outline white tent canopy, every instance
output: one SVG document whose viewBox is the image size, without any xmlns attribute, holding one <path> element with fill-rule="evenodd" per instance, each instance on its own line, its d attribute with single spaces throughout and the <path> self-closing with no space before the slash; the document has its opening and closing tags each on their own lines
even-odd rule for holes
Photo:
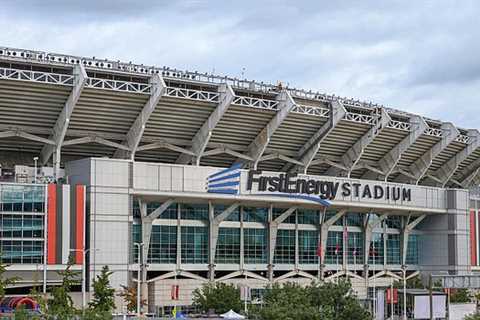
<svg viewBox="0 0 480 320">
<path fill-rule="evenodd" d="M 229 311 L 225 313 L 220 315 L 222 318 L 227 319 L 245 319 L 245 317 L 237 313 L 232 310 L 229 310 Z"/>
</svg>

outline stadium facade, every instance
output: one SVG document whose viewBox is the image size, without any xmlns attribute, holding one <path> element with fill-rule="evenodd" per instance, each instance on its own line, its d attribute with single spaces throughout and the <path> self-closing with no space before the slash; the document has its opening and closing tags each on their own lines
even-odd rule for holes
<svg viewBox="0 0 480 320">
<path fill-rule="evenodd" d="M 23 277 L 16 286 L 27 289 L 44 281 L 48 287 L 59 283 L 55 271 L 62 269 L 72 256 L 77 270 L 85 263 L 88 284 L 105 264 L 113 271 L 112 283 L 115 288 L 136 283 L 139 269 L 143 297 L 148 300 L 148 309 L 191 304 L 191 291 L 208 281 L 222 281 L 250 287 L 255 297 L 269 284 L 293 281 L 306 284 L 316 279 L 330 280 L 349 276 L 360 297 L 365 299 L 373 287 L 388 287 L 391 282 L 423 273 L 469 274 L 478 270 L 478 199 L 473 189 L 479 182 L 480 158 L 479 131 L 373 104 L 298 89 L 200 73 L 20 49 L 0 48 L 0 82 L 1 244 L 2 260 L 9 264 L 9 273 Z"/>
</svg>

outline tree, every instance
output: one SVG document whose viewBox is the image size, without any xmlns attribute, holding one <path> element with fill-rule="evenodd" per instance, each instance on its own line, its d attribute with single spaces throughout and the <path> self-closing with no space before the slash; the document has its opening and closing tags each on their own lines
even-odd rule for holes
<svg viewBox="0 0 480 320">
<path fill-rule="evenodd" d="M 112 319 L 112 313 L 115 308 L 114 295 L 115 291 L 110 285 L 109 277 L 114 273 L 109 270 L 108 266 L 104 266 L 100 274 L 93 281 L 93 287 L 94 291 L 92 300 L 89 304 L 89 310 L 94 316 L 98 316 L 98 319 Z"/>
<path fill-rule="evenodd" d="M 223 313 L 228 311 L 231 309 L 239 313 L 242 309 L 242 302 L 240 298 L 240 293 L 239 289 L 232 285 L 219 282 L 213 283 L 210 282 L 205 284 L 200 288 L 195 289 L 193 293 L 193 305 L 204 312 L 207 312 L 213 310 L 217 313 Z"/>
<path fill-rule="evenodd" d="M 480 313 L 476 313 L 468 315 L 463 319 L 466 320 L 480 320 Z"/>
<path fill-rule="evenodd" d="M 5 277 L 4 275 L 7 271 L 7 267 L 9 266 L 5 264 L 0 260 L 0 300 L 4 298 L 6 292 L 6 288 L 15 284 L 21 278 L 17 277 Z"/>
<path fill-rule="evenodd" d="M 52 317 L 56 317 L 57 320 L 67 320 L 72 319 L 77 312 L 76 308 L 74 306 L 73 301 L 70 295 L 72 286 L 77 285 L 79 272 L 71 270 L 73 263 L 71 259 L 69 263 L 64 271 L 59 271 L 58 274 L 62 279 L 62 283 L 60 286 L 52 288 L 51 293 L 51 297 L 48 301 L 48 315 Z"/>
<path fill-rule="evenodd" d="M 135 312 L 137 309 L 137 288 L 134 286 L 126 287 L 128 286 L 121 286 L 122 290 L 119 294 L 120 297 L 122 297 L 127 306 L 127 310 L 130 312 Z M 141 302 L 142 306 L 146 305 L 146 300 L 144 299 L 143 298 Z"/>
<path fill-rule="evenodd" d="M 450 302 L 453 303 L 467 303 L 471 302 L 471 297 L 469 293 L 468 289 L 458 289 L 453 292 L 452 293 L 450 297 Z"/>
<path fill-rule="evenodd" d="M 281 286 L 275 283 L 272 288 L 268 289 L 263 301 L 263 307 L 255 308 L 251 312 L 253 316 L 262 320 L 294 320 L 298 319 L 313 320 L 351 320 L 349 319 L 364 320 L 371 319 L 369 312 L 362 308 L 352 290 L 350 282 L 345 280 L 341 280 L 337 283 L 328 282 L 320 283 L 313 283 L 307 287 L 303 287 L 295 283 L 287 283 Z"/>
</svg>

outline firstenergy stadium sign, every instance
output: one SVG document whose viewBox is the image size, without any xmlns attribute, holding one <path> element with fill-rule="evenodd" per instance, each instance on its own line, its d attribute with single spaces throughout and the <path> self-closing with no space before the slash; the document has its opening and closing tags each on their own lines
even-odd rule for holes
<svg viewBox="0 0 480 320">
<path fill-rule="evenodd" d="M 287 195 L 298 195 L 317 196 L 321 199 L 334 200 L 339 193 L 344 197 L 354 196 L 363 199 L 374 199 L 411 201 L 411 189 L 398 186 L 387 186 L 366 184 L 355 182 L 338 182 L 315 179 L 309 179 L 299 178 L 296 173 L 285 173 L 262 175 L 262 170 L 249 170 L 246 189 L 250 191 L 266 192 L 271 193 L 279 193 Z"/>
<path fill-rule="evenodd" d="M 218 171 L 212 174 L 207 177 L 207 192 L 214 193 L 238 195 L 243 189 L 252 195 L 287 197 L 288 198 L 301 199 L 316 202 L 324 206 L 330 206 L 330 200 L 335 200 L 337 196 L 345 198 L 349 197 L 353 197 L 361 199 L 372 199 L 388 201 L 396 201 L 400 200 L 406 202 L 411 201 L 411 189 L 400 186 L 385 186 L 377 184 L 343 181 L 330 181 L 319 179 L 300 178 L 296 173 L 273 173 L 269 172 L 265 174 L 260 170 L 250 170 L 246 172 L 246 186 L 242 187 L 244 181 L 241 177 L 245 177 L 242 173 L 240 165 L 236 165 L 229 168 Z"/>
</svg>

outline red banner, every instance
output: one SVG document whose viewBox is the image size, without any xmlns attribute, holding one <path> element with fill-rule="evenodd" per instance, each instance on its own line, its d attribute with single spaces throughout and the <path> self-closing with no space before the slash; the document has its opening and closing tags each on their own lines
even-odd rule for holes
<svg viewBox="0 0 480 320">
<path fill-rule="evenodd" d="M 398 304 L 398 289 L 394 288 L 393 291 L 393 300 L 393 304 Z M 388 288 L 386 293 L 387 295 L 387 303 L 390 304 L 392 303 L 391 301 L 392 299 L 392 293 L 390 288 Z"/>
<path fill-rule="evenodd" d="M 171 299 L 174 300 L 179 300 L 179 285 L 172 285 L 171 292 Z"/>
</svg>

